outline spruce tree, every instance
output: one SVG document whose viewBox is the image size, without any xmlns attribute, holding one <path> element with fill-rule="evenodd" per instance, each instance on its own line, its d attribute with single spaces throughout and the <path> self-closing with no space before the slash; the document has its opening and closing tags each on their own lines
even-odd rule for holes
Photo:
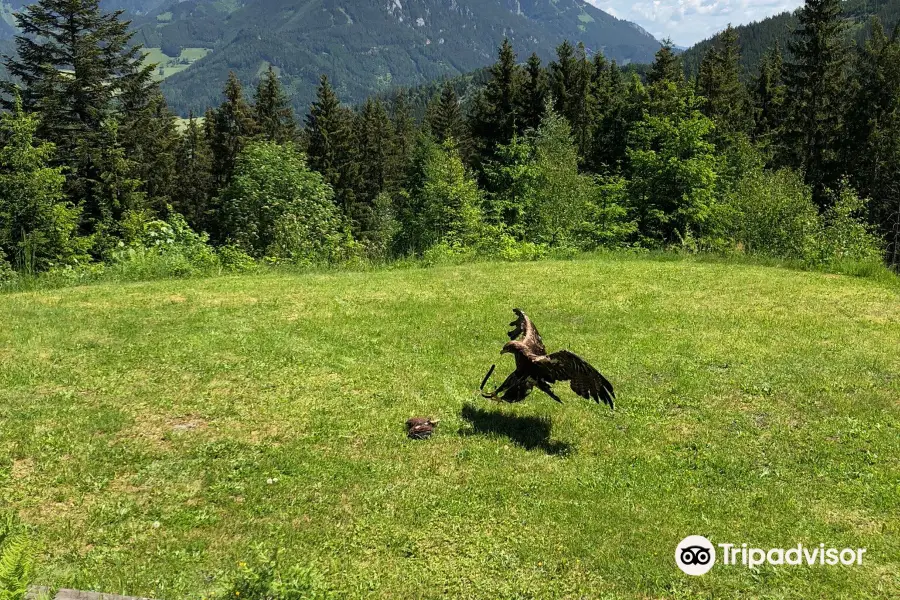
<svg viewBox="0 0 900 600">
<path fill-rule="evenodd" d="M 281 144 L 293 140 L 296 136 L 296 122 L 293 111 L 282 88 L 274 68 L 270 65 L 266 73 L 259 83 L 254 96 L 253 114 L 256 122 L 259 134 L 264 139 Z"/>
<path fill-rule="evenodd" d="M 522 104 L 520 111 L 523 129 L 531 129 L 535 130 L 539 127 L 544 110 L 549 90 L 547 72 L 543 67 L 538 54 L 534 53 L 529 58 L 526 65 L 523 87 L 520 97 Z"/>
<path fill-rule="evenodd" d="M 359 166 L 361 187 L 354 210 L 353 218 L 357 225 L 362 238 L 366 238 L 374 231 L 375 201 L 378 195 L 392 187 L 394 175 L 392 157 L 394 135 L 393 126 L 381 101 L 369 97 L 357 119 L 357 137 L 359 144 Z"/>
<path fill-rule="evenodd" d="M 140 85 L 123 93 L 119 99 L 122 114 L 119 132 L 122 145 L 128 159 L 135 168 L 133 176 L 141 182 L 141 191 L 146 196 L 149 206 L 159 213 L 164 214 L 176 188 L 176 156 L 180 140 L 176 127 L 174 114 L 169 110 L 164 98 L 157 85 L 146 86 Z"/>
<path fill-rule="evenodd" d="M 738 38 L 736 30 L 729 24 L 725 31 L 718 35 L 714 43 L 701 62 L 697 82 L 697 91 L 703 97 L 702 112 L 716 124 L 716 140 L 721 148 L 735 134 L 749 132 L 750 120 L 747 91 L 740 79 Z"/>
<path fill-rule="evenodd" d="M 570 97 L 570 104 L 567 115 L 572 131 L 572 135 L 575 140 L 579 156 L 583 158 L 589 155 L 596 109 L 596 100 L 593 93 L 594 75 L 594 64 L 588 56 L 584 44 L 579 42 L 576 53 L 577 61 L 573 88 Z"/>
<path fill-rule="evenodd" d="M 190 113 L 188 123 L 180 141 L 176 156 L 177 178 L 176 190 L 173 194 L 172 203 L 174 210 L 182 214 L 193 229 L 208 231 L 214 230 L 209 212 L 211 197 L 213 193 L 212 156 L 208 140 L 197 120 Z"/>
<path fill-rule="evenodd" d="M 516 62 L 516 56 L 508 39 L 504 40 L 498 52 L 498 61 L 490 68 L 490 79 L 480 94 L 473 115 L 471 129 L 481 162 L 492 158 L 498 145 L 508 144 L 515 134 L 522 130 L 522 120 L 519 114 L 521 103 L 520 97 L 522 84 L 520 69 Z"/>
<path fill-rule="evenodd" d="M 671 40 L 668 38 L 663 41 L 662 47 L 656 52 L 654 61 L 647 75 L 647 84 L 651 86 L 663 82 L 670 82 L 680 86 L 684 83 L 684 73 L 680 58 L 675 53 L 674 46 Z"/>
<path fill-rule="evenodd" d="M 876 17 L 871 24 L 871 36 L 857 55 L 854 72 L 854 97 L 847 115 L 849 133 L 843 141 L 843 163 L 852 177 L 852 182 L 862 196 L 870 198 L 869 219 L 889 241 L 888 259 L 895 265 L 900 257 L 900 184 L 900 40 L 896 34 L 890 37 L 885 34 L 880 22 Z"/>
<path fill-rule="evenodd" d="M 231 179 L 238 154 L 255 134 L 257 129 L 252 110 L 244 97 L 242 86 L 236 75 L 230 71 L 224 92 L 225 99 L 221 106 L 212 113 L 210 143 L 213 159 L 213 176 L 217 188 L 225 185 Z"/>
<path fill-rule="evenodd" d="M 403 186 L 405 182 L 405 173 L 415 141 L 416 131 L 416 124 L 411 114 L 406 91 L 402 89 L 397 92 L 394 100 L 392 110 L 392 120 L 394 135 L 392 150 L 391 170 L 394 176 L 397 186 Z"/>
<path fill-rule="evenodd" d="M 113 247 L 115 237 L 120 233 L 119 224 L 126 213 L 147 208 L 145 194 L 140 190 L 142 182 L 135 177 L 136 165 L 128 156 L 121 140 L 118 122 L 113 117 L 103 121 L 99 132 L 89 138 L 85 137 L 75 149 L 76 167 L 80 171 L 75 179 L 74 195 L 83 199 L 83 214 L 87 231 L 99 233 L 94 250 L 100 256 Z"/>
<path fill-rule="evenodd" d="M 794 157 L 794 165 L 804 171 L 807 184 L 812 185 L 814 199 L 821 208 L 827 205 L 832 196 L 827 189 L 834 189 L 843 173 L 838 149 L 845 133 L 844 112 L 847 106 L 847 82 L 846 63 L 849 55 L 840 0 L 806 0 L 804 7 L 798 13 L 799 24 L 789 45 L 792 60 L 786 64 L 786 81 L 790 106 L 785 136 L 789 155 Z"/>
<path fill-rule="evenodd" d="M 462 112 L 459 99 L 455 90 L 450 82 L 446 81 L 443 86 L 440 96 L 432 100 L 428 107 L 426 115 L 426 126 L 435 140 L 442 144 L 449 139 L 453 139 L 458 150 L 463 159 L 467 160 L 471 154 L 471 139 L 467 123 Z"/>
<path fill-rule="evenodd" d="M 309 166 L 320 173 L 333 190 L 335 195 L 335 201 L 342 211 L 345 217 L 352 220 L 357 200 L 357 193 L 361 186 L 357 157 L 357 142 L 354 130 L 354 116 L 350 110 L 342 106 L 327 77 L 323 75 L 317 93 L 317 99 L 312 104 L 306 119 L 306 127 L 305 134 Z"/>
<path fill-rule="evenodd" d="M 560 114 L 567 115 L 570 111 L 573 102 L 572 97 L 577 86 L 576 81 L 578 66 L 578 60 L 576 56 L 574 47 L 566 40 L 556 49 L 557 59 L 549 64 L 550 88 L 552 93 L 555 111 Z M 543 113 L 544 107 L 540 107 Z"/>
<path fill-rule="evenodd" d="M 22 107 L 29 112 L 39 112 L 42 118 L 39 133 L 42 137 L 55 143 L 62 158 L 71 157 L 76 146 L 88 143 L 84 136 L 100 133 L 103 122 L 114 113 L 114 98 L 127 88 L 134 88 L 149 81 L 155 66 L 143 64 L 144 56 L 139 46 L 130 43 L 135 32 L 129 32 L 130 21 L 119 20 L 123 11 L 108 13 L 102 11 L 97 0 L 41 0 L 16 14 L 17 25 L 22 34 L 15 37 L 17 57 L 5 57 L 6 67 L 12 77 L 21 83 Z M 11 100 L 8 96 L 4 102 L 5 108 L 11 108 Z M 6 92 L 10 91 L 10 84 L 5 84 Z"/>
<path fill-rule="evenodd" d="M 765 55 L 760 65 L 759 73 L 752 86 L 752 100 L 754 116 L 753 138 L 757 142 L 769 147 L 770 151 L 776 159 L 776 163 L 780 161 L 783 153 L 780 144 L 786 116 L 786 87 L 784 83 L 784 68 L 782 55 L 777 41 L 775 46 Z"/>
<path fill-rule="evenodd" d="M 589 166 L 594 173 L 608 174 L 621 172 L 626 165 L 629 133 L 637 123 L 641 121 L 649 101 L 647 90 L 636 73 L 632 73 L 631 77 L 627 79 L 613 61 L 608 77 L 610 104 L 595 129 Z"/>
</svg>

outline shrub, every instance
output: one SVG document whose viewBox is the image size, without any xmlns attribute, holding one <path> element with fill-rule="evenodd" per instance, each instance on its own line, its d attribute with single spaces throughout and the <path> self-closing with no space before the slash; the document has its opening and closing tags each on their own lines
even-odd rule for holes
<svg viewBox="0 0 900 600">
<path fill-rule="evenodd" d="M 333 191 L 320 174 L 309 169 L 305 157 L 290 144 L 280 145 L 270 142 L 255 142 L 248 145 L 238 157 L 234 177 L 222 194 L 220 201 L 220 210 L 224 231 L 228 232 L 232 242 L 254 257 L 264 256 L 301 263 L 329 262 L 344 252 L 342 245 L 346 242 L 345 225 L 333 200 Z"/>
<path fill-rule="evenodd" d="M 625 247 L 637 232 L 637 223 L 628 215 L 628 193 L 627 182 L 622 176 L 596 177 L 591 201 L 587 206 L 587 211 L 577 233 L 583 248 L 588 249 Z"/>
<path fill-rule="evenodd" d="M 443 243 L 448 248 L 459 248 L 474 243 L 481 231 L 482 222 L 481 207 L 482 199 L 480 190 L 463 163 L 452 138 L 440 145 L 424 135 L 418 140 L 413 159 L 413 165 L 408 180 L 408 189 L 398 193 L 396 203 L 397 217 L 402 226 L 402 234 L 395 239 L 397 253 L 420 255 L 433 246 Z"/>
<path fill-rule="evenodd" d="M 0 137 L 4 142 L 0 147 L 0 250 L 19 270 L 30 274 L 44 271 L 54 266 L 86 262 L 89 241 L 76 233 L 81 211 L 66 202 L 63 190 L 65 180 L 60 167 L 49 167 L 54 151 L 53 144 L 38 141 L 35 136 L 39 122 L 35 116 L 24 114 L 17 99 L 14 111 L 0 115 Z"/>
<path fill-rule="evenodd" d="M 818 212 L 813 202 L 811 189 L 804 183 L 800 175 L 788 169 L 772 172 L 754 169 L 743 176 L 726 196 L 724 210 L 725 229 L 729 237 L 745 252 L 789 259 L 810 260 L 815 257 L 817 240 L 822 233 Z"/>
<path fill-rule="evenodd" d="M 820 261 L 827 263 L 834 263 L 842 261 L 852 261 L 866 263 L 881 263 L 883 254 L 883 242 L 873 232 L 873 228 L 866 223 L 863 216 L 866 209 L 866 201 L 860 198 L 846 179 L 841 181 L 839 189 L 834 193 L 834 201 L 823 216 L 823 223 L 818 247 Z"/>
<path fill-rule="evenodd" d="M 226 245 L 216 249 L 223 269 L 226 271 L 239 273 L 252 271 L 258 268 L 257 262 L 241 248 L 235 245 Z"/>
<path fill-rule="evenodd" d="M 16 277 L 16 273 L 6 259 L 2 249 L 0 249 L 0 284 L 12 282 Z"/>
<path fill-rule="evenodd" d="M 194 232 L 179 213 L 171 211 L 168 220 L 154 219 L 151 212 L 143 210 L 125 212 L 119 226 L 122 238 L 115 249 L 108 252 L 106 273 L 116 278 L 130 280 L 193 276 L 217 271 L 221 266 L 220 258 L 213 247 L 209 245 L 207 234 Z"/>
<path fill-rule="evenodd" d="M 631 177 L 628 185 L 629 203 L 635 212 L 640 233 L 645 243 L 652 246 L 672 244 L 689 237 L 696 237 L 702 240 L 715 230 L 716 223 L 715 215 L 720 164 L 715 148 L 708 140 L 715 126 L 696 109 L 696 98 L 690 94 L 683 96 L 676 94 L 670 98 L 676 105 L 674 109 L 646 115 L 634 128 L 629 137 L 628 157 L 630 165 Z"/>
</svg>

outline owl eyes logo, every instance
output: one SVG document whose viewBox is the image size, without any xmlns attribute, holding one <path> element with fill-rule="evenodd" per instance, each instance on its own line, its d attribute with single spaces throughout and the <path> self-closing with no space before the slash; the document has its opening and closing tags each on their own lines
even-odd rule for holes
<svg viewBox="0 0 900 600">
<path fill-rule="evenodd" d="M 705 565 L 711 560 L 711 549 L 700 546 L 690 546 L 681 550 L 681 562 L 687 565 Z"/>
<path fill-rule="evenodd" d="M 712 568 L 715 563 L 716 557 L 715 549 L 712 543 L 706 538 L 702 536 L 692 535 L 684 539 L 678 544 L 675 554 L 675 562 L 680 569 L 687 574 L 697 576 L 705 574 Z"/>
</svg>

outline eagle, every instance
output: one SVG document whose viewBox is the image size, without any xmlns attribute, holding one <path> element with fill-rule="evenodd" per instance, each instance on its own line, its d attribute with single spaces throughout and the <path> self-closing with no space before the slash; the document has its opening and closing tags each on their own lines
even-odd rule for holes
<svg viewBox="0 0 900 600">
<path fill-rule="evenodd" d="M 518 308 L 512 310 L 518 318 L 509 324 L 514 329 L 508 333 L 510 340 L 504 346 L 500 354 L 511 353 L 515 356 L 516 368 L 495 391 L 489 394 L 482 393 L 483 397 L 493 399 L 498 397 L 507 402 L 518 402 L 524 400 L 535 386 L 558 402 L 562 401 L 552 390 L 551 383 L 568 380 L 573 391 L 581 397 L 604 403 L 613 409 L 615 396 L 611 383 L 596 369 L 581 357 L 567 350 L 561 350 L 547 355 L 541 335 L 528 316 Z M 482 383 L 482 388 L 493 369 L 493 365 Z"/>
</svg>

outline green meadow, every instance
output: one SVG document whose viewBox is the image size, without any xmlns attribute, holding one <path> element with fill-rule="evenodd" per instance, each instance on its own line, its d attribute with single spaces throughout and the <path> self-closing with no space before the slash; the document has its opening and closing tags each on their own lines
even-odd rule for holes
<svg viewBox="0 0 900 600">
<path fill-rule="evenodd" d="M 279 550 L 278 563 L 308 568 L 339 598 L 888 598 L 900 595 L 900 286 L 896 282 L 758 266 L 611 255 L 564 261 L 302 274 L 280 273 L 88 286 L 0 294 L 0 501 L 30 526 L 40 551 L 37 584 L 124 593 L 163 599 L 200 598 L 259 552 Z M 581 399 L 560 383 L 561 406 L 536 390 L 522 405 L 504 405 L 480 398 L 476 389 L 488 367 L 495 362 L 494 386 L 512 369 L 512 357 L 499 354 L 515 306 L 528 312 L 551 351 L 567 347 L 596 365 L 617 388 L 616 411 Z M 703 577 L 688 577 L 673 562 L 676 544 L 689 534 L 762 548 L 808 546 L 867 548 L 862 566 L 717 566 Z M 406 440 L 403 424 L 410 415 L 440 418 L 435 437 L 426 441 Z"/>
</svg>

